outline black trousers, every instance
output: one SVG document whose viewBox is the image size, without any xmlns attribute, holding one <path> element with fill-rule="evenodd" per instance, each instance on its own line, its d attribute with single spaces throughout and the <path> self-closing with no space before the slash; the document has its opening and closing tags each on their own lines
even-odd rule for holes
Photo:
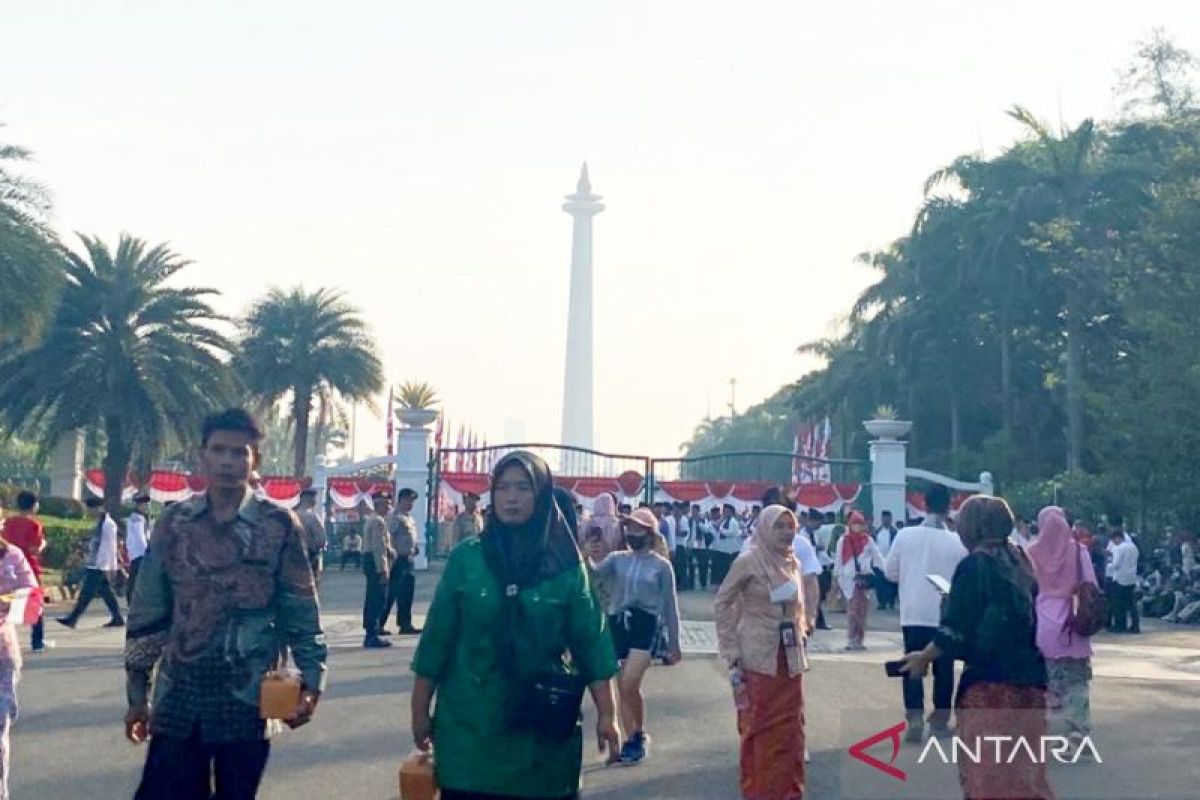
<svg viewBox="0 0 1200 800">
<path fill-rule="evenodd" d="M 341 557 L 341 563 L 340 570 L 344 571 L 348 562 L 352 562 L 357 566 L 361 568 L 362 564 L 362 555 L 361 551 L 355 551 L 343 550 Z"/>
<path fill-rule="evenodd" d="M 126 589 L 126 596 L 127 602 L 131 602 L 134 592 L 137 578 L 143 556 L 130 560 L 128 579 Z"/>
<path fill-rule="evenodd" d="M 368 637 L 377 635 L 382 626 L 382 622 L 385 612 L 386 593 L 388 584 L 386 579 L 375 567 L 374 559 L 371 554 L 363 554 L 363 569 L 366 580 L 363 614 L 363 627 Z"/>
<path fill-rule="evenodd" d="M 882 569 L 874 568 L 876 596 L 879 609 L 894 608 L 898 593 L 898 584 L 888 581 Z"/>
<path fill-rule="evenodd" d="M 1134 631 L 1140 631 L 1140 615 L 1135 598 L 1135 585 L 1125 586 L 1113 582 L 1111 586 L 1110 599 L 1110 610 L 1113 630 L 1117 632 Z"/>
<path fill-rule="evenodd" d="M 703 589 L 708 588 L 710 577 L 710 552 L 706 549 L 692 549 L 691 554 L 696 584 Z"/>
<path fill-rule="evenodd" d="M 187 741 L 155 735 L 151 739 L 141 782 L 133 800 L 254 800 L 268 759 L 270 746 L 268 739 L 205 745 L 194 732 Z"/>
<path fill-rule="evenodd" d="M 693 587 L 692 576 L 692 567 L 688 548 L 684 546 L 677 546 L 672 560 L 675 573 L 677 588 L 679 590 L 689 590 Z"/>
<path fill-rule="evenodd" d="M 827 625 L 823 612 L 823 605 L 824 601 L 831 589 L 833 580 L 832 575 L 832 567 L 825 567 L 818 576 L 819 596 L 818 600 L 816 626 L 823 629 L 828 626 Z"/>
<path fill-rule="evenodd" d="M 83 615 L 93 599 L 98 596 L 103 600 L 113 620 L 122 620 L 122 616 L 117 599 L 113 591 L 107 574 L 97 569 L 86 569 L 79 597 L 73 610 L 68 616 L 69 620 L 76 621 Z"/>
<path fill-rule="evenodd" d="M 952 657 L 944 655 L 932 663 L 934 706 L 933 719 L 948 724 L 951 712 L 954 690 L 954 663 Z M 906 712 L 917 719 L 924 715 L 924 682 L 922 678 L 903 678 L 902 682 L 903 696 Z M 923 650 L 935 637 L 938 628 L 923 626 L 902 626 L 905 653 Z"/>
<path fill-rule="evenodd" d="M 712 574 L 712 582 L 719 586 L 724 580 L 727 575 L 734 558 L 732 554 L 716 551 L 710 551 L 711 566 Z"/>
<path fill-rule="evenodd" d="M 380 628 L 386 627 L 386 619 L 394 604 L 396 610 L 396 626 L 402 630 L 412 629 L 412 609 L 415 591 L 415 577 L 410 557 L 397 557 L 393 563 L 387 594 L 380 616 Z"/>
</svg>

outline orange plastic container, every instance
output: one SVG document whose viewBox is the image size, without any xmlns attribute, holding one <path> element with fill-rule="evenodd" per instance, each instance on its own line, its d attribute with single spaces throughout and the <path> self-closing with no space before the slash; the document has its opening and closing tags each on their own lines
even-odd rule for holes
<svg viewBox="0 0 1200 800">
<path fill-rule="evenodd" d="M 260 686 L 260 718 L 265 719 L 289 720 L 295 716 L 300 697 L 302 683 L 298 674 L 272 672 L 264 677 Z"/>
<path fill-rule="evenodd" d="M 432 753 L 424 753 L 414 749 L 403 762 L 399 771 L 400 796 L 402 800 L 437 800 L 440 794 L 435 780 L 433 757 Z"/>
</svg>

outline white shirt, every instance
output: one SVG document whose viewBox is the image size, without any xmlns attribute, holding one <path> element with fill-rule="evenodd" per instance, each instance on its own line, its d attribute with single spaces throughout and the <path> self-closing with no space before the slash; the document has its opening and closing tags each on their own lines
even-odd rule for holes
<svg viewBox="0 0 1200 800">
<path fill-rule="evenodd" d="M 671 518 L 676 530 L 676 545 L 679 547 L 686 547 L 690 546 L 691 532 L 690 520 L 686 517 L 680 517 L 677 523 L 673 518 Z"/>
<path fill-rule="evenodd" d="M 673 554 L 676 547 L 676 530 L 673 517 L 668 515 L 663 517 L 660 523 L 660 531 L 665 531 L 664 534 L 669 552 Z"/>
<path fill-rule="evenodd" d="M 1194 547 L 1191 542 L 1184 541 L 1181 546 L 1182 568 L 1185 574 L 1189 575 L 1196 567 L 1196 560 Z"/>
<path fill-rule="evenodd" d="M 823 571 L 814 546 L 803 532 L 798 532 L 793 541 L 793 550 L 800 564 L 801 575 L 818 575 Z"/>
<path fill-rule="evenodd" d="M 95 563 L 93 568 L 107 572 L 115 572 L 118 568 L 117 537 L 118 528 L 116 522 L 106 513 L 101 526 L 101 536 L 96 555 Z"/>
<path fill-rule="evenodd" d="M 742 545 L 741 526 L 736 517 L 723 519 L 716 529 L 716 536 L 711 547 L 713 551 L 729 554 L 737 554 L 740 550 Z"/>
<path fill-rule="evenodd" d="M 816 530 L 814 543 L 823 567 L 833 566 L 835 561 L 832 555 L 833 538 L 836 525 L 832 524 L 823 524 Z"/>
<path fill-rule="evenodd" d="M 1113 581 L 1122 586 L 1132 586 L 1137 584 L 1137 569 L 1139 554 L 1135 545 L 1130 540 L 1126 539 L 1113 548 L 1112 573 Z"/>
<path fill-rule="evenodd" d="M 705 519 L 702 518 L 690 525 L 692 532 L 690 545 L 693 549 L 702 550 L 707 548 L 704 534 L 706 530 L 711 533 L 712 529 L 710 523 Z"/>
<path fill-rule="evenodd" d="M 885 563 L 874 540 L 868 536 L 863 552 L 856 559 L 850 558 L 843 562 L 841 558 L 842 551 L 849 547 L 849 541 L 847 536 L 843 536 L 838 543 L 838 558 L 834 570 L 834 574 L 846 599 L 852 598 L 855 587 L 855 575 L 860 574 L 873 575 L 873 570 L 877 568 L 883 570 Z"/>
<path fill-rule="evenodd" d="M 899 584 L 899 607 L 902 626 L 938 627 L 941 620 L 941 594 L 927 579 L 927 575 L 938 575 L 950 582 L 958 565 L 968 554 L 957 533 L 943 529 L 919 526 L 902 528 L 893 543 L 884 568 L 886 578 Z"/>
<path fill-rule="evenodd" d="M 876 543 L 882 555 L 886 558 L 888 555 L 894 538 L 892 529 L 886 526 L 881 526 L 876 532 L 875 537 Z"/>
<path fill-rule="evenodd" d="M 138 512 L 134 512 L 126 519 L 126 547 L 129 561 L 145 556 L 148 544 L 147 523 L 146 517 Z"/>
</svg>

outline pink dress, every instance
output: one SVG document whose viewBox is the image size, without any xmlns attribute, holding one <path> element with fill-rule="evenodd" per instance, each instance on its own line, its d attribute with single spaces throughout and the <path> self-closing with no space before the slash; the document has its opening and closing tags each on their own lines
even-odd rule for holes
<svg viewBox="0 0 1200 800">
<path fill-rule="evenodd" d="M 1036 606 L 1037 616 L 1037 628 L 1036 643 L 1043 656 L 1048 659 L 1062 659 L 1066 658 L 1087 659 L 1092 655 L 1091 638 L 1071 634 L 1063 629 L 1071 609 L 1072 600 L 1070 596 L 1051 596 L 1044 593 L 1039 593 Z M 1081 575 L 1084 580 L 1096 584 L 1095 572 L 1086 550 L 1079 546 L 1077 556 L 1080 560 Z"/>
</svg>

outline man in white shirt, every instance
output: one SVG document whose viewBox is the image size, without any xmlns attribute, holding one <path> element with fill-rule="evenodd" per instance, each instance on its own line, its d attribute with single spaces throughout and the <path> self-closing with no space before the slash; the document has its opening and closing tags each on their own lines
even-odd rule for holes
<svg viewBox="0 0 1200 800">
<path fill-rule="evenodd" d="M 690 521 L 687 515 L 688 507 L 687 503 L 677 502 L 673 505 L 671 517 L 672 527 L 675 534 L 675 546 L 672 552 L 672 563 L 675 573 L 677 588 L 680 591 L 693 589 L 693 584 L 689 548 L 691 537 L 691 528 Z"/>
<path fill-rule="evenodd" d="M 117 524 L 107 513 L 102 499 L 94 497 L 86 501 L 87 512 L 95 521 L 95 527 L 89 542 L 85 573 L 79 597 L 74 608 L 68 616 L 57 618 L 58 623 L 73 629 L 95 596 L 99 596 L 104 602 L 112 618 L 104 627 L 123 627 L 125 623 L 110 583 L 110 575 L 118 570 L 117 541 Z"/>
<path fill-rule="evenodd" d="M 820 590 L 819 585 L 819 577 L 823 571 L 815 549 L 810 539 L 802 531 L 798 531 L 794 538 L 793 549 L 799 563 L 804 595 L 805 609 L 808 624 L 811 629 L 815 629 Z"/>
<path fill-rule="evenodd" d="M 743 540 L 740 520 L 737 517 L 735 507 L 731 504 L 726 504 L 722 506 L 721 517 L 715 528 L 716 537 L 713 542 L 710 549 L 713 568 L 713 583 L 720 585 L 728 573 L 729 569 L 740 550 Z"/>
<path fill-rule="evenodd" d="M 823 547 L 819 542 L 822 523 L 822 515 L 817 509 L 809 509 L 808 513 L 800 513 L 801 528 L 799 533 L 807 537 L 814 546 L 820 566 L 822 570 L 818 577 L 819 590 L 818 595 L 816 630 L 830 630 L 823 613 L 823 602 L 832 586 L 832 574 L 833 560 L 829 550 L 828 540 Z"/>
<path fill-rule="evenodd" d="M 927 575 L 937 575 L 950 582 L 959 564 L 968 554 L 957 533 L 938 527 L 915 526 L 902 528 L 892 545 L 884 567 L 886 578 L 899 584 L 900 615 L 905 652 L 921 651 L 933 640 L 941 621 L 941 594 L 928 579 Z M 954 659 L 944 656 L 933 663 L 934 710 L 928 719 L 934 735 L 947 734 L 954 693 Z M 908 728 L 906 735 L 907 741 L 920 743 L 924 734 L 924 680 L 904 678 L 902 685 Z M 925 494 L 926 505 L 934 515 L 945 516 L 950 500 L 948 489 L 934 485 Z"/>
<path fill-rule="evenodd" d="M 135 510 L 126 520 L 126 550 L 129 561 L 129 575 L 127 583 L 127 602 L 132 600 L 135 584 L 142 559 L 145 555 L 148 545 L 149 507 L 150 497 L 143 493 L 134 497 Z"/>
<path fill-rule="evenodd" d="M 1137 572 L 1139 557 L 1138 549 L 1119 525 L 1112 533 L 1112 580 L 1113 584 L 1112 601 L 1114 607 L 1113 620 L 1113 632 L 1140 634 L 1140 617 L 1134 595 L 1138 577 Z"/>
<path fill-rule="evenodd" d="M 689 542 L 692 573 L 694 577 L 694 588 L 707 589 L 709 581 L 709 554 L 708 549 L 710 540 L 714 537 L 712 526 L 708 520 L 702 513 L 699 505 L 693 504 L 690 510 L 689 527 L 691 532 Z"/>
<path fill-rule="evenodd" d="M 875 540 L 881 554 L 886 560 L 898 531 L 894 524 L 892 512 L 885 510 L 881 514 L 881 524 L 875 534 Z M 882 571 L 876 570 L 876 593 L 879 610 L 887 610 L 895 607 L 898 589 L 896 584 L 888 580 Z"/>
</svg>

